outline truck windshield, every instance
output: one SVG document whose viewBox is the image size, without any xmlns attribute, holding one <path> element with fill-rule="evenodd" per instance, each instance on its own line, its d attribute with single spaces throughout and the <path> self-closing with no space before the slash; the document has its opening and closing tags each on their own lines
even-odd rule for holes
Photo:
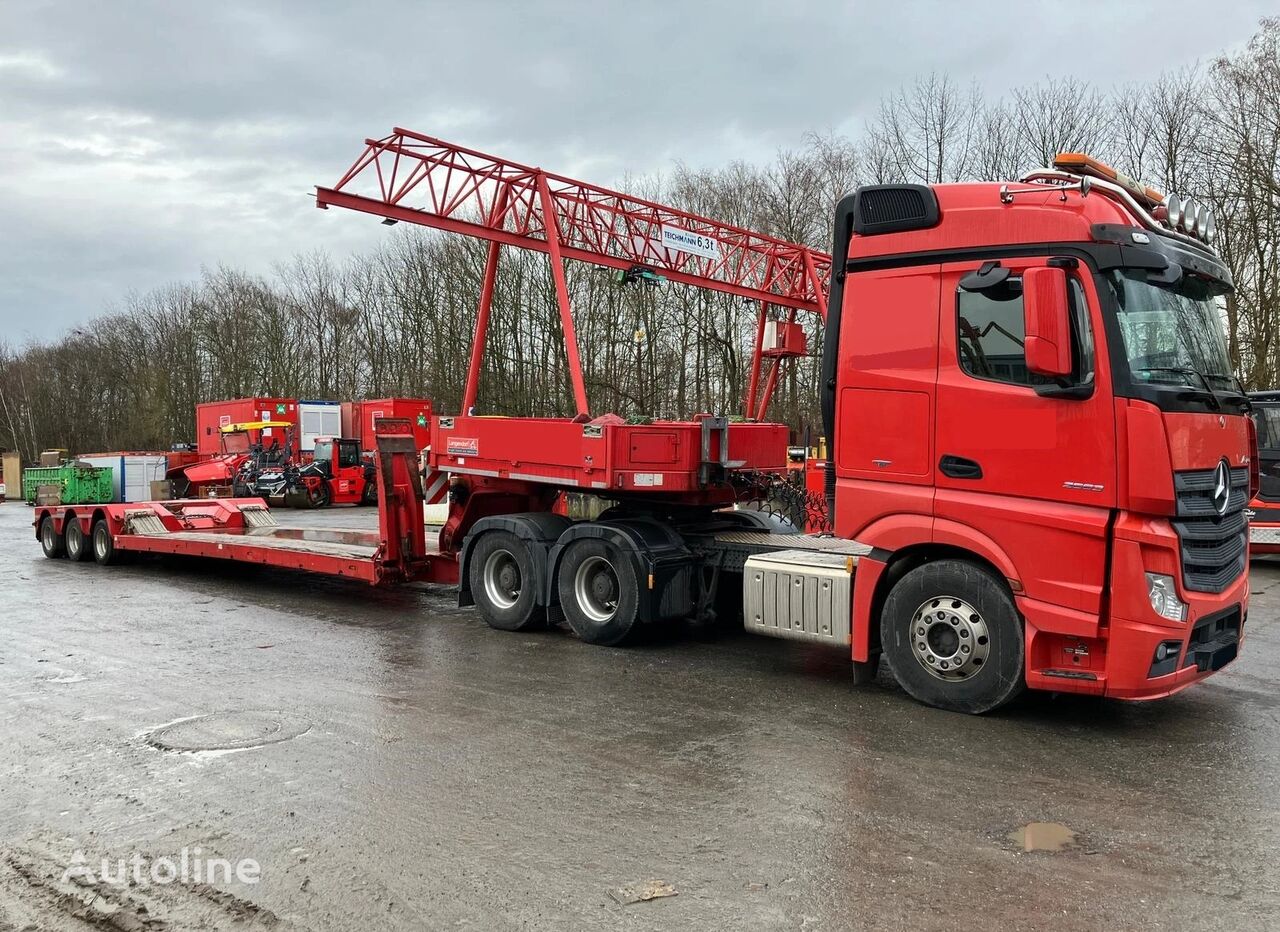
<svg viewBox="0 0 1280 932">
<path fill-rule="evenodd" d="M 1171 286 L 1147 281 L 1146 272 L 1134 270 L 1116 270 L 1107 276 L 1118 306 L 1118 318 L 1133 382 L 1140 383 L 1188 386 L 1198 391 L 1224 389 L 1233 390 L 1237 385 L 1225 348 L 1222 319 L 1216 299 L 1226 291 L 1221 285 L 1187 275 Z"/>
</svg>

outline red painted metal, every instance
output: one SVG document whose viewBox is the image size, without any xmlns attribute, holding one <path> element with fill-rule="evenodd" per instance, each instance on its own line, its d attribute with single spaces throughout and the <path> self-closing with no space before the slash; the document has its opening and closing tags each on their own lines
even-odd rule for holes
<svg viewBox="0 0 1280 932">
<path fill-rule="evenodd" d="M 762 315 L 771 306 L 825 315 L 831 260 L 825 253 L 698 215 L 503 159 L 398 127 L 386 137 L 366 140 L 364 152 L 332 188 L 316 188 L 317 207 L 336 206 L 485 239 L 491 242 L 464 397 L 463 414 L 475 405 L 499 245 L 516 246 L 550 255 L 577 413 L 586 415 L 588 407 L 562 262 L 571 259 L 622 270 L 641 264 L 676 282 L 762 302 Z M 664 232 L 699 237 L 692 250 L 665 245 Z M 759 354 L 753 360 L 753 380 L 758 378 Z"/>
<path fill-rule="evenodd" d="M 495 284 L 499 257 L 500 243 L 492 239 L 489 244 L 470 358 L 461 412 L 466 415 L 472 413 L 477 403 L 479 383 Z M 509 195 L 509 188 L 501 188 L 494 203 L 491 218 L 499 217 L 505 208 Z"/>
<path fill-rule="evenodd" d="M 652 496 L 683 495 L 691 504 L 700 496 L 733 498 L 730 490 L 702 477 L 703 464 L 727 462 L 745 470 L 785 470 L 787 429 L 784 425 L 737 423 L 726 424 L 727 434 L 708 428 L 704 432 L 704 421 L 658 421 L 637 425 L 611 421 L 586 424 L 566 419 L 470 417 L 437 418 L 428 461 L 433 469 L 464 477 L 491 477 L 587 491 L 637 493 Z M 726 435 L 728 445 L 722 457 L 720 442 Z"/>
</svg>

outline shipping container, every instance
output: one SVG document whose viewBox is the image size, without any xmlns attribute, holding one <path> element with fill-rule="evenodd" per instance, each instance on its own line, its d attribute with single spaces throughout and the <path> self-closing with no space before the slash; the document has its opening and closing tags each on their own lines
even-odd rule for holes
<svg viewBox="0 0 1280 932">
<path fill-rule="evenodd" d="M 338 402 L 329 401 L 301 400 L 297 402 L 298 448 L 302 455 L 308 458 L 314 449 L 316 438 L 321 437 L 340 437 L 342 433 L 341 406 Z"/>
<path fill-rule="evenodd" d="M 197 452 L 203 459 L 221 453 L 220 429 L 231 424 L 258 421 L 282 421 L 297 424 L 299 420 L 298 403 L 296 399 L 259 397 L 206 402 L 196 405 Z M 253 440 L 269 439 L 281 429 L 266 428 Z M 296 442 L 293 449 L 289 450 L 290 455 L 297 455 Z"/>
<path fill-rule="evenodd" d="M 422 451 L 430 443 L 430 423 L 433 412 L 432 401 L 424 399 L 391 398 L 385 399 L 345 402 L 341 405 L 342 415 L 341 436 L 358 439 L 362 452 L 372 452 L 375 448 L 374 422 L 381 418 L 408 419 L 413 427 L 416 446 Z"/>
<path fill-rule="evenodd" d="M 35 504 L 39 490 L 43 487 L 60 487 L 59 504 L 110 503 L 112 494 L 112 469 L 67 464 L 60 466 L 27 468 L 23 474 L 23 497 L 30 504 Z"/>
<path fill-rule="evenodd" d="M 151 499 L 151 482 L 164 479 L 169 466 L 169 454 L 162 452 L 144 452 L 132 451 L 88 454 L 77 457 L 77 462 L 97 467 L 106 467 L 112 469 L 112 502 L 143 502 Z"/>
</svg>

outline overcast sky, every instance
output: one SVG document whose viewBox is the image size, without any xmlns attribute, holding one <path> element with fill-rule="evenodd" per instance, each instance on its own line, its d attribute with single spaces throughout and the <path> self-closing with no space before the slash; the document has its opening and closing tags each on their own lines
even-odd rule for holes
<svg viewBox="0 0 1280 932">
<path fill-rule="evenodd" d="M 866 0 L 862 2 L 602 0 L 578 3 L 399 0 L 395 2 L 133 2 L 0 0 L 0 339 L 49 338 L 109 308 L 130 291 L 198 277 L 201 267 L 225 263 L 263 273 L 294 252 L 323 248 L 336 256 L 372 246 L 391 229 L 352 212 L 315 210 L 307 195 L 315 184 L 332 184 L 359 153 L 362 141 L 399 125 L 600 184 L 661 170 L 675 160 L 710 167 L 735 158 L 763 161 L 810 130 L 854 131 L 886 92 L 932 68 L 978 83 L 991 95 L 1053 75 L 1076 75 L 1104 87 L 1152 78 L 1163 69 L 1206 60 L 1247 40 L 1275 1 L 1037 2 Z"/>
</svg>

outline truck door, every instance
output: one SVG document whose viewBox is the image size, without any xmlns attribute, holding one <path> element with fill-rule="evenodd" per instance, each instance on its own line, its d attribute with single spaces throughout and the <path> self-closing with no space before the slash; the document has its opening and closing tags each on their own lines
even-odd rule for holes
<svg viewBox="0 0 1280 932">
<path fill-rule="evenodd" d="M 875 546 L 891 549 L 926 540 L 932 521 L 934 487 L 933 424 L 938 355 L 939 264 L 852 273 L 845 281 L 837 371 L 836 428 L 832 452 L 837 480 L 835 531 L 838 536 L 858 539 Z"/>
<path fill-rule="evenodd" d="M 1021 275 L 1025 269 L 1050 264 L 1048 257 L 1003 260 L 993 272 L 990 262 L 944 264 L 940 291 L 939 370 L 937 386 L 935 540 L 962 545 L 967 534 L 991 539 L 1014 564 L 1029 597 L 1089 612 L 1098 611 L 1105 571 L 1107 522 L 1116 502 L 1115 422 L 1101 326 L 1096 292 L 1084 266 L 1067 269 L 1074 372 L 1063 382 L 1080 387 L 1072 398 L 1060 391 L 1062 383 L 1028 372 L 1023 347 L 1025 333 Z M 978 288 L 984 280 L 998 283 Z"/>
</svg>

